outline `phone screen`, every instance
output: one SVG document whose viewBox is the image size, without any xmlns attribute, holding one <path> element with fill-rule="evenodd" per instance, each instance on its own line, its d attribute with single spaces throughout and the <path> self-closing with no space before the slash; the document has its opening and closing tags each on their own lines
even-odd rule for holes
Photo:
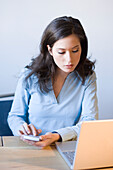
<svg viewBox="0 0 113 170">
<path fill-rule="evenodd" d="M 40 141 L 40 140 L 39 136 L 27 135 L 23 135 L 23 138 L 29 140 L 36 141 Z"/>
</svg>

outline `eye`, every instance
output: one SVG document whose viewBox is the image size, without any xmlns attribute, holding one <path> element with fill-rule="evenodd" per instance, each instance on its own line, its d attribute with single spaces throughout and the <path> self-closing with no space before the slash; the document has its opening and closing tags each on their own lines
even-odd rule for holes
<svg viewBox="0 0 113 170">
<path fill-rule="evenodd" d="M 78 50 L 74 50 L 71 52 L 76 53 L 80 50 L 76 49 Z"/>
<path fill-rule="evenodd" d="M 58 54 L 65 54 L 65 52 L 58 52 Z"/>
</svg>

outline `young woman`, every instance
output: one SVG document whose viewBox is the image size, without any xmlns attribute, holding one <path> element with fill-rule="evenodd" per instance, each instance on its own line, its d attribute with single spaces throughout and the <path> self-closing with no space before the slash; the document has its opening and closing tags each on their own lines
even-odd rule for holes
<svg viewBox="0 0 113 170">
<path fill-rule="evenodd" d="M 97 119 L 98 111 L 96 91 L 96 76 L 94 70 L 94 63 L 90 61 L 87 57 L 88 44 L 86 35 L 84 30 L 79 20 L 71 17 L 64 16 L 55 19 L 48 25 L 43 34 L 40 45 L 40 52 L 39 56 L 32 60 L 32 61 L 29 65 L 25 67 L 21 74 L 17 87 L 13 104 L 10 112 L 8 118 L 8 122 L 11 129 L 14 135 L 29 135 L 40 136 L 41 141 L 37 142 L 31 142 L 26 140 L 28 143 L 42 147 L 49 145 L 54 142 L 59 140 L 61 141 L 72 140 L 76 138 L 79 132 L 82 121 L 93 120 Z"/>
</svg>

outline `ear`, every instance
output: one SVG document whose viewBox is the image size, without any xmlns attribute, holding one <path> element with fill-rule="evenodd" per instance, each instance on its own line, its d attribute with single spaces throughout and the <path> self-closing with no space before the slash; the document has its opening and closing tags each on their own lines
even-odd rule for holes
<svg viewBox="0 0 113 170">
<path fill-rule="evenodd" d="M 52 48 L 48 45 L 47 46 L 48 52 L 49 52 L 51 56 L 52 54 Z"/>
</svg>

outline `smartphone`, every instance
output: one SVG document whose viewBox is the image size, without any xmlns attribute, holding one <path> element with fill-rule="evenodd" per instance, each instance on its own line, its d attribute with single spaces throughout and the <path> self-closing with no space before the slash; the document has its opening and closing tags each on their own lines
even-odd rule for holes
<svg viewBox="0 0 113 170">
<path fill-rule="evenodd" d="M 40 140 L 39 136 L 27 135 L 23 135 L 23 139 L 25 139 L 33 141 L 40 141 Z"/>
</svg>

